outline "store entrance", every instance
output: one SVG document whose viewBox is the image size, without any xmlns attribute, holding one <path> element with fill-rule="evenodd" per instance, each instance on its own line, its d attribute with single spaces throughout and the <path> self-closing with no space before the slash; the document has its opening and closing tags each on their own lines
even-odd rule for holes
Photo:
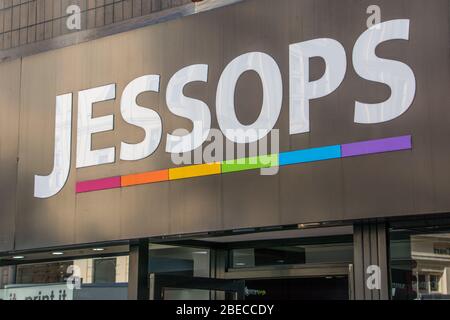
<svg viewBox="0 0 450 320">
<path fill-rule="evenodd" d="M 247 293 L 251 293 L 245 299 L 251 301 L 276 300 L 349 300 L 349 294 L 348 277 L 342 276 L 338 277 L 325 277 L 303 278 L 273 279 L 268 279 L 246 280 Z"/>
<path fill-rule="evenodd" d="M 351 228 L 343 227 L 330 227 L 311 230 L 292 230 L 246 234 L 218 237 L 192 239 L 188 241 L 181 241 L 150 245 L 150 296 L 154 299 L 177 300 L 299 300 L 347 300 L 353 298 L 352 287 L 353 241 Z"/>
<path fill-rule="evenodd" d="M 347 276 L 329 277 L 291 278 L 257 279 L 255 280 L 233 280 L 202 278 L 168 275 L 154 275 L 151 277 L 152 287 L 152 300 L 170 300 L 177 296 L 180 298 L 193 298 L 202 291 L 208 292 L 210 298 L 214 298 L 220 291 L 222 299 L 229 300 L 264 301 L 277 300 L 349 300 L 349 280 Z"/>
</svg>

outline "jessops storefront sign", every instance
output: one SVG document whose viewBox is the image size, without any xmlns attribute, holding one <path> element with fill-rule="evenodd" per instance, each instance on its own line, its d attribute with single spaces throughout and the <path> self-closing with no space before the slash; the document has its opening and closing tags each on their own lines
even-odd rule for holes
<svg viewBox="0 0 450 320">
<path fill-rule="evenodd" d="M 442 212 L 449 211 L 450 170 L 446 164 L 450 159 L 450 148 L 443 138 L 450 133 L 447 89 L 449 81 L 448 1 L 412 1 L 376 1 L 382 12 L 381 22 L 367 28 L 367 6 L 358 1 L 308 0 L 251 0 L 228 7 L 42 54 L 0 65 L 0 87 L 11 89 L 0 100 L 1 114 L 10 118 L 1 129 L 12 146 L 5 150 L 5 170 L 0 177 L 18 187 L 5 192 L 1 231 L 5 231 L 0 247 L 10 249 L 14 238 L 17 249 L 119 239 L 301 223 Z M 257 152 L 244 157 L 228 152 L 227 142 L 238 149 L 258 145 Z M 191 163 L 173 161 L 180 154 L 194 154 L 201 149 L 201 156 Z M 260 175 L 261 168 L 278 168 L 270 174 Z M 262 140 L 271 140 L 263 151 L 260 147 Z M 17 207 L 8 199 L 17 197 Z"/>
<path fill-rule="evenodd" d="M 261 52 L 249 52 L 241 55 L 231 61 L 220 76 L 215 100 L 217 122 L 228 140 L 238 144 L 252 143 L 263 138 L 273 129 L 280 116 L 283 98 L 283 83 L 280 69 L 276 61 L 268 54 Z M 406 112 L 413 102 L 416 90 L 416 81 L 413 71 L 405 63 L 377 57 L 374 50 L 384 42 L 392 40 L 409 40 L 409 19 L 399 19 L 376 24 L 365 31 L 357 40 L 353 50 L 352 60 L 356 73 L 363 78 L 385 84 L 390 88 L 391 94 L 387 100 L 377 103 L 355 102 L 354 122 L 361 124 L 375 124 L 393 120 Z M 344 80 L 347 68 L 347 59 L 345 49 L 338 41 L 328 38 L 319 38 L 289 45 L 289 106 L 289 134 L 302 134 L 310 132 L 310 101 L 332 94 Z M 184 96 L 184 87 L 193 82 L 207 82 L 209 65 L 205 64 L 196 64 L 182 68 L 169 80 L 166 91 L 166 103 L 169 110 L 175 115 L 186 118 L 194 124 L 191 132 L 183 136 L 167 134 L 165 151 L 169 153 L 186 153 L 201 147 L 208 139 L 211 128 L 211 111 L 203 101 Z M 120 142 L 120 161 L 139 161 L 151 156 L 161 143 L 163 127 L 161 116 L 154 110 L 138 105 L 136 101 L 139 95 L 145 92 L 160 93 L 160 75 L 152 74 L 135 78 L 124 89 L 120 104 L 120 112 L 124 121 L 145 131 L 143 140 L 135 144 Z M 114 119 L 112 115 L 93 118 L 93 104 L 116 99 L 116 83 L 89 89 L 78 92 L 78 126 L 76 156 L 76 169 L 116 162 L 115 147 L 92 151 L 92 134 L 114 130 Z M 72 109 L 73 93 L 56 96 L 54 167 L 50 176 L 35 176 L 35 198 L 47 198 L 54 196 L 64 187 L 70 172 L 71 150 Z M 249 107 L 256 112 L 257 120 L 247 125 L 243 124 L 236 115 L 235 92 L 239 78 L 248 71 L 255 71 L 261 80 L 263 98 L 262 107 L 255 105 Z M 101 189 L 121 187 L 121 179 L 116 177 L 111 179 L 92 180 L 87 183 L 78 183 L 77 193 Z M 300 155 L 291 152 L 283 155 L 291 158 L 289 165 L 317 160 L 325 160 L 328 152 L 333 159 L 342 147 L 335 146 L 325 151 L 313 150 L 321 155 L 320 159 L 313 159 L 304 152 Z M 378 152 L 410 149 L 410 137 L 376 142 Z M 325 71 L 320 79 L 311 80 L 309 70 L 311 58 L 321 58 L 325 63 Z M 209 163 L 209 171 L 205 165 L 189 169 L 204 171 L 204 175 L 219 174 L 223 164 Z M 155 172 L 147 172 L 143 174 L 149 177 L 158 175 L 161 179 L 149 179 L 148 183 L 170 181 L 170 169 L 164 177 L 160 170 Z M 366 149 L 373 146 L 374 141 L 363 143 Z M 279 156 L 273 162 L 266 165 L 280 165 Z M 235 164 L 239 168 L 247 162 Z"/>
</svg>

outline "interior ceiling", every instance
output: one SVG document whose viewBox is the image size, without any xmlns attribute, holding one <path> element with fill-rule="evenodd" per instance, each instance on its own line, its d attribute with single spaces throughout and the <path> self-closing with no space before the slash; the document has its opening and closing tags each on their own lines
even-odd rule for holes
<svg viewBox="0 0 450 320">
<path fill-rule="evenodd" d="M 128 245 L 120 245 L 118 246 L 98 246 L 90 248 L 75 249 L 59 250 L 55 250 L 43 252 L 31 253 L 26 253 L 22 254 L 18 253 L 11 256 L 0 257 L 0 260 L 6 261 L 10 261 L 16 263 L 26 263 L 27 261 L 42 260 L 57 260 L 59 259 L 64 260 L 68 258 L 76 259 L 78 257 L 82 258 L 92 256 L 99 257 L 103 256 L 107 256 L 116 254 L 120 255 L 129 251 Z M 13 259 L 14 255 L 16 257 L 24 257 L 20 259 Z M 63 253 L 56 255 L 53 253 Z M 103 251 L 94 251 L 99 249 Z"/>
</svg>

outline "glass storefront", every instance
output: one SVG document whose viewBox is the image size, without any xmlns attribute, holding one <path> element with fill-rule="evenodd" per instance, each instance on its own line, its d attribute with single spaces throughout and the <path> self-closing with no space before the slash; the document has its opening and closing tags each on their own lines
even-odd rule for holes
<svg viewBox="0 0 450 320">
<path fill-rule="evenodd" d="M 104 299 L 127 300 L 127 289 L 129 266 L 129 258 L 126 254 L 115 255 L 114 253 L 128 251 L 128 246 L 123 247 L 93 248 L 78 250 L 68 250 L 64 252 L 47 252 L 8 257 L 10 262 L 16 260 L 14 265 L 0 267 L 0 299 L 15 300 L 90 300 Z M 58 261 L 55 256 L 67 257 Z M 51 261 L 47 262 L 40 262 L 46 258 Z M 86 253 L 92 256 L 86 258 Z"/>
<path fill-rule="evenodd" d="M 149 287 L 151 299 L 159 298 L 170 300 L 225 300 L 230 299 L 265 300 L 352 299 L 351 286 L 355 275 L 352 270 L 354 262 L 354 243 L 352 227 L 342 227 L 255 233 L 226 237 L 199 238 L 182 241 L 149 244 Z M 50 252 L 11 257 L 21 260 L 17 265 L 0 267 L 0 296 L 6 299 L 25 297 L 42 299 L 62 290 L 74 272 L 75 265 L 82 289 L 65 292 L 60 299 L 128 299 L 129 246 L 115 249 L 111 248 L 65 251 L 60 261 L 54 256 L 60 252 Z M 389 272 L 391 297 L 395 300 L 430 299 L 450 299 L 450 223 L 429 220 L 425 223 L 414 221 L 414 225 L 407 221 L 392 223 L 389 229 Z M 43 258 L 44 254 L 54 258 L 47 261 Z M 153 295 L 160 289 L 160 297 Z"/>
<path fill-rule="evenodd" d="M 239 235 L 181 240 L 176 242 L 148 243 L 148 256 L 149 295 L 151 299 L 183 300 L 272 299 L 305 299 L 309 297 L 342 298 L 349 299 L 349 265 L 353 263 L 353 246 L 352 225 L 333 228 L 314 228 L 310 230 L 292 229 L 281 231 L 245 233 Z M 128 299 L 128 275 L 130 267 L 130 245 L 122 245 L 117 247 L 94 247 L 30 253 L 0 258 L 3 267 L 0 267 L 0 298 L 7 299 L 35 298 L 40 299 Z M 81 287 L 73 290 L 67 287 L 67 283 L 76 283 L 76 279 Z M 65 292 L 59 296 L 54 292 Z"/>
<path fill-rule="evenodd" d="M 307 238 L 304 230 L 294 230 L 275 232 L 252 233 L 236 236 L 201 239 L 195 239 L 196 247 L 192 247 L 192 241 L 179 241 L 176 245 L 150 244 L 150 265 L 149 269 L 151 277 L 150 286 L 152 299 L 185 300 L 199 299 L 204 300 L 214 299 L 221 300 L 235 299 L 256 300 L 297 299 L 350 299 L 350 280 L 349 267 L 353 262 L 353 239 L 351 227 L 343 227 L 336 229 L 319 229 L 307 231 Z M 342 232 L 342 235 L 330 235 L 336 232 Z"/>
</svg>

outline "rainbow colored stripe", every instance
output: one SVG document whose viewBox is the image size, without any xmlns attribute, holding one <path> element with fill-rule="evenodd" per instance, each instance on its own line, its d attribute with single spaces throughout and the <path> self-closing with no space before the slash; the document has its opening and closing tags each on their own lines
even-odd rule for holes
<svg viewBox="0 0 450 320">
<path fill-rule="evenodd" d="M 359 156 L 412 149 L 412 139 L 411 135 L 381 139 L 364 141 L 353 143 L 329 146 L 300 150 L 270 155 L 226 161 L 214 163 L 180 167 L 129 175 L 77 182 L 76 185 L 76 193 L 82 193 L 119 188 L 184 179 L 215 175 L 280 166 L 294 165 L 304 163 Z"/>
</svg>

